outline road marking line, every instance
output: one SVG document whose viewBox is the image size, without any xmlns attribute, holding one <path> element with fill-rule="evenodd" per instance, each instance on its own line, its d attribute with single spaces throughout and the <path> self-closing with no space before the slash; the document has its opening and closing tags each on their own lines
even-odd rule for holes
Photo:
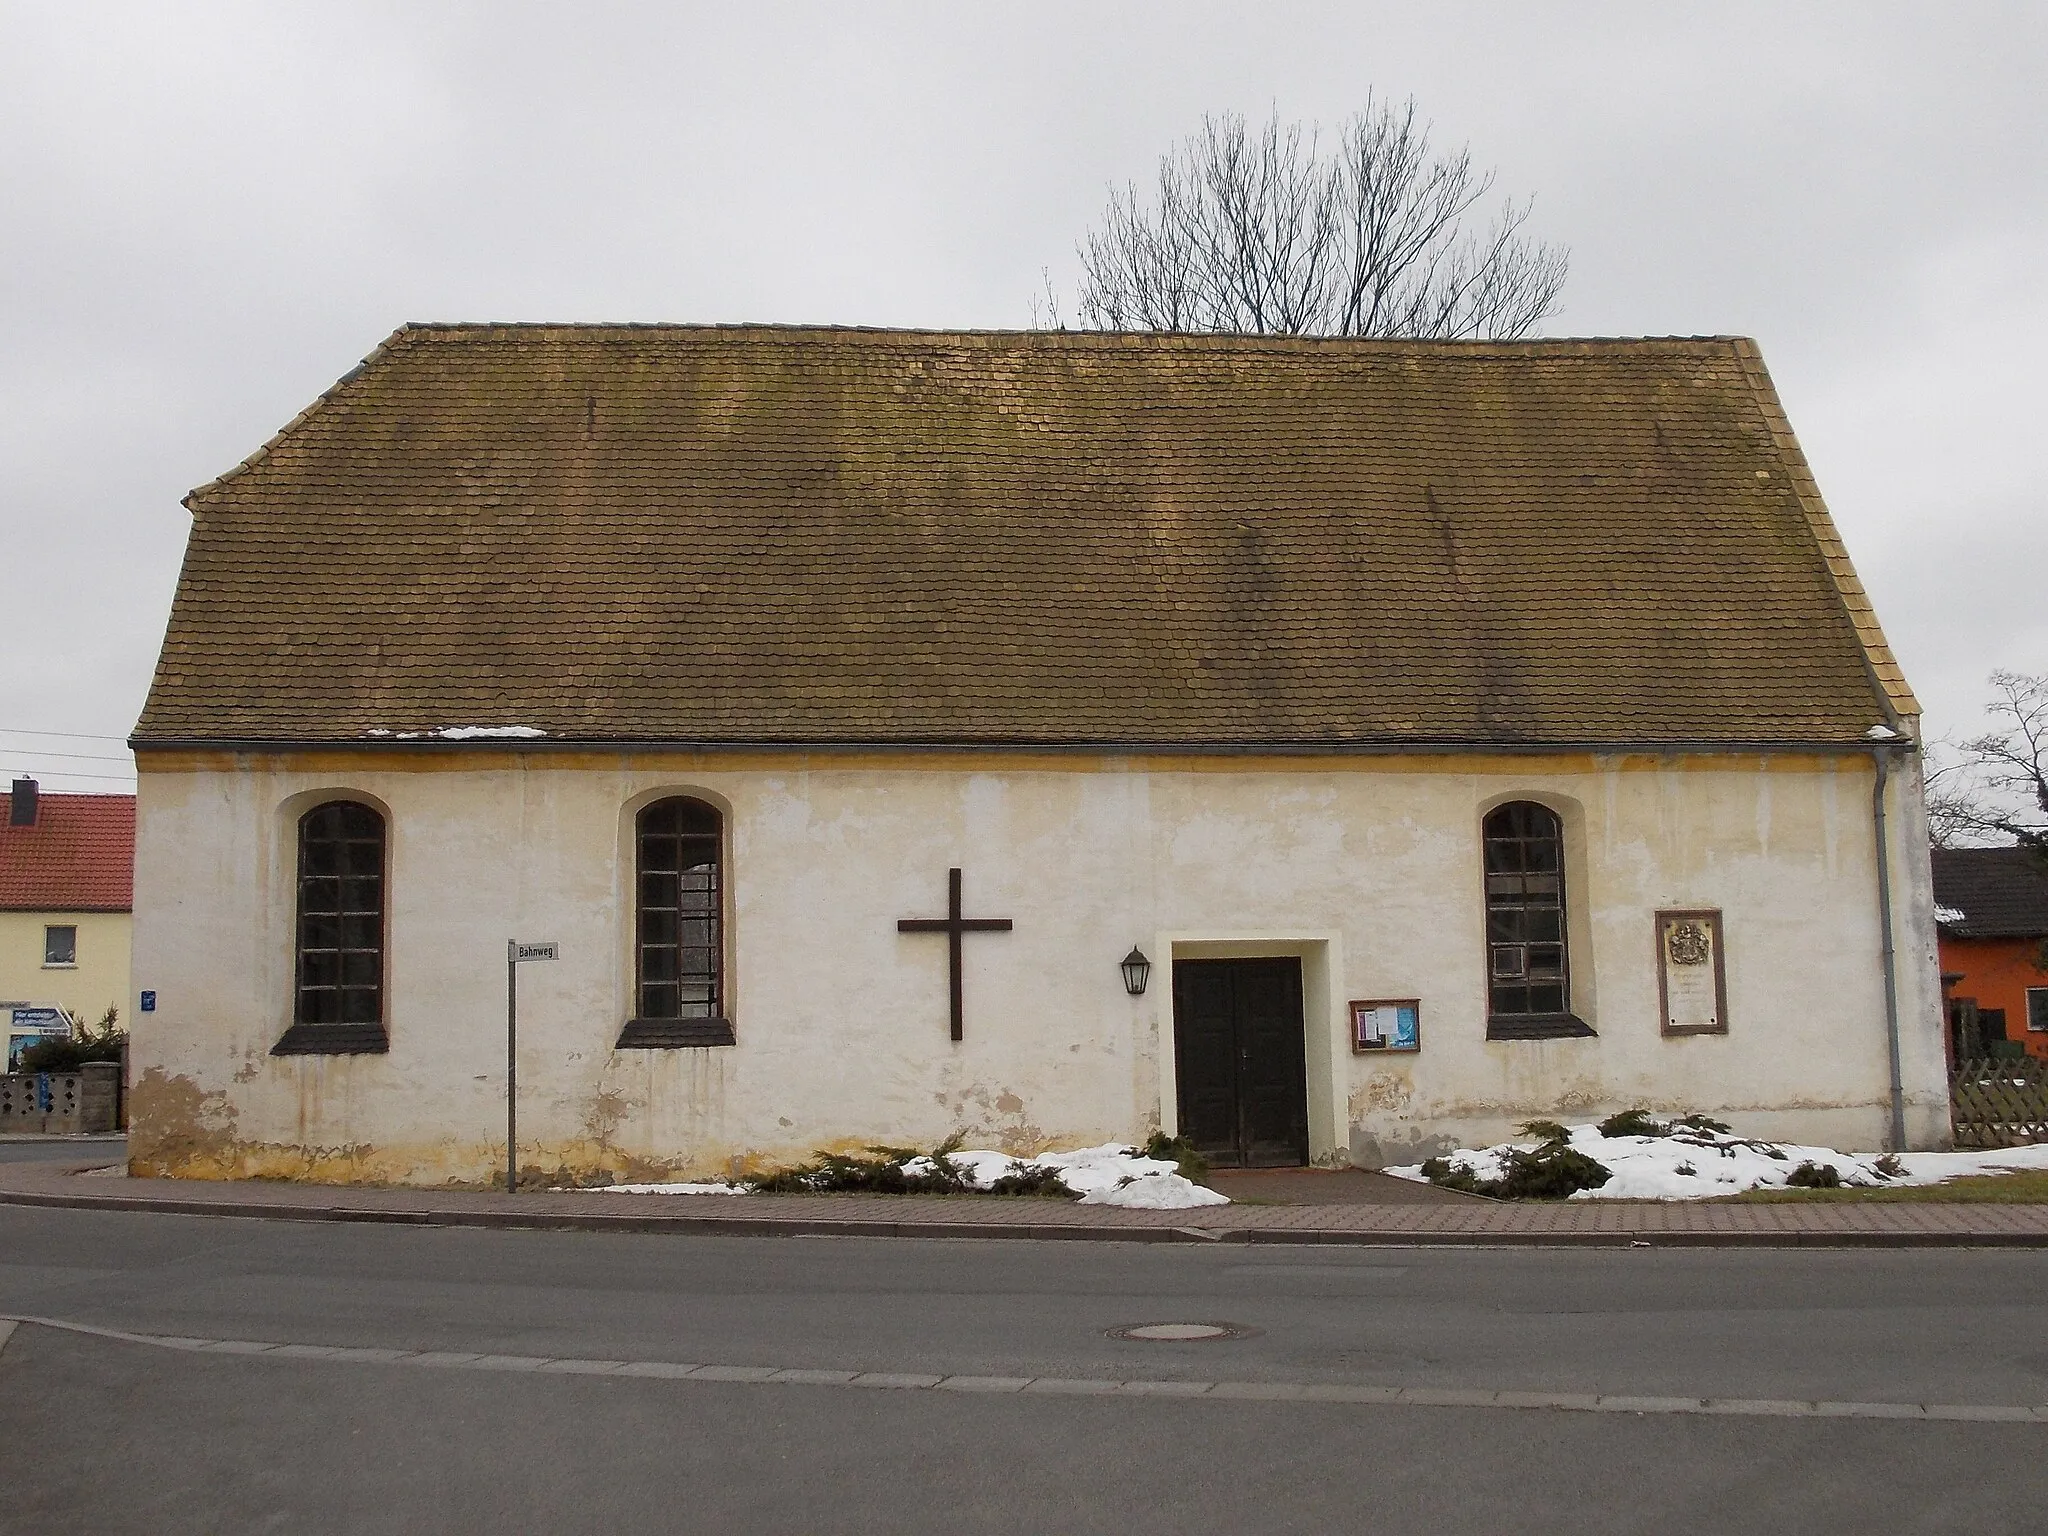
<svg viewBox="0 0 2048 1536">
<path fill-rule="evenodd" d="M 1196 1398 L 1389 1406 L 1450 1407 L 1635 1414 L 1884 1420 L 1896 1422 L 2048 1423 L 2048 1405 L 1925 1404 L 1686 1397 L 1259 1381 L 1221 1382 L 1156 1379 L 1029 1378 L 516 1356 L 151 1335 L 49 1317 L 0 1317 L 0 1351 L 22 1323 L 142 1346 L 211 1354 L 318 1362 L 388 1364 L 444 1369 L 617 1376 L 743 1384 L 796 1385 L 991 1394 Z"/>
</svg>

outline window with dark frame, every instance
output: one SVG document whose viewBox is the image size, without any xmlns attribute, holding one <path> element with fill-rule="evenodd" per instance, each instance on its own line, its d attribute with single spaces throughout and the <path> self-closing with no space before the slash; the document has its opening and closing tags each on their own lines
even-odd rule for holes
<svg viewBox="0 0 2048 1536">
<path fill-rule="evenodd" d="M 2027 1029 L 2032 1032 L 2048 1032 L 2048 987 L 2027 988 L 2026 998 L 2027 1006 Z"/>
<path fill-rule="evenodd" d="M 733 1044 L 733 1036 L 726 1009 L 724 966 L 723 869 L 724 819 L 717 807 L 689 797 L 670 797 L 641 809 L 635 827 L 635 944 L 634 1013 L 617 1042 L 620 1049 Z"/>
<path fill-rule="evenodd" d="M 1562 821 L 1556 812 L 1536 802 L 1519 801 L 1501 805 L 1486 816 L 1483 827 L 1489 999 L 1488 1038 L 1540 1038 L 1593 1033 L 1570 1012 L 1570 972 L 1566 933 L 1566 875 Z"/>
<path fill-rule="evenodd" d="M 45 925 L 45 936 L 44 967 L 74 967 L 77 963 L 77 929 L 75 925 Z"/>
<path fill-rule="evenodd" d="M 383 816 L 372 807 L 355 801 L 330 801 L 312 809 L 299 819 L 294 1024 L 273 1049 L 273 1054 L 352 1054 L 385 1050 L 384 969 L 386 890 L 386 828 Z"/>
</svg>

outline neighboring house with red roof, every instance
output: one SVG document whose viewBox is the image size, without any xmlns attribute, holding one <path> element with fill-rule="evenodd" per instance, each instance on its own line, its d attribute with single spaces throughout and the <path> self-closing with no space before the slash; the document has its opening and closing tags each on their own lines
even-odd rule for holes
<svg viewBox="0 0 2048 1536">
<path fill-rule="evenodd" d="M 2000 1041 L 2020 1043 L 2030 1055 L 2048 1060 L 2048 864 L 2022 847 L 1935 850 L 1932 857 L 1940 960 L 1954 1056 L 1986 1055 Z"/>
<path fill-rule="evenodd" d="M 129 1005 L 132 887 L 136 802 L 132 795 L 42 793 L 35 779 L 14 779 L 0 830 L 0 1009 L 8 1012 L 10 1060 L 16 1032 L 25 1033 L 53 1007 L 95 1023 L 110 1007 L 119 1008 L 125 1021 Z"/>
</svg>

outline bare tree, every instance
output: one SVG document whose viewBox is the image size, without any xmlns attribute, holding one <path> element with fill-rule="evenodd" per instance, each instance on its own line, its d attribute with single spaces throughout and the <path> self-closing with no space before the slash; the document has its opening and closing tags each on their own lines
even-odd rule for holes
<svg viewBox="0 0 2048 1536">
<path fill-rule="evenodd" d="M 1493 189 L 1494 174 L 1475 170 L 1468 149 L 1436 154 L 1413 100 L 1397 105 L 1368 98 L 1366 108 L 1345 122 L 1327 151 L 1316 128 L 1270 120 L 1256 132 L 1234 114 L 1205 116 L 1201 130 L 1163 157 L 1149 202 L 1133 183 L 1112 194 L 1100 228 L 1088 233 L 1078 250 L 1083 270 L 1076 315 L 1087 328 L 1454 339 L 1523 337 L 1555 310 L 1569 264 L 1565 247 L 1532 241 L 1522 234 L 1534 201 L 1504 201 L 1488 223 L 1476 228 L 1466 220 Z"/>
<path fill-rule="evenodd" d="M 1998 696 L 1986 711 L 2001 722 L 2001 727 L 1960 744 L 1953 759 L 1934 768 L 1927 776 L 1929 825 L 1936 846 L 1949 847 L 2002 843 L 2017 844 L 2048 860 L 2048 674 L 2029 675 L 2000 670 L 1989 678 Z"/>
</svg>

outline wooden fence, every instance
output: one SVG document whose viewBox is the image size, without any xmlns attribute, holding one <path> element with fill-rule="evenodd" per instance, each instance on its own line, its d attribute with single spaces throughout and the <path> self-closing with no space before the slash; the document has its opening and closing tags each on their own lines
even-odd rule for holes
<svg viewBox="0 0 2048 1536">
<path fill-rule="evenodd" d="M 2005 1147 L 2048 1141 L 2048 1062 L 2036 1057 L 1966 1059 L 1957 1062 L 1951 1075 L 1950 1090 L 1955 1144 L 1959 1149 Z"/>
</svg>

